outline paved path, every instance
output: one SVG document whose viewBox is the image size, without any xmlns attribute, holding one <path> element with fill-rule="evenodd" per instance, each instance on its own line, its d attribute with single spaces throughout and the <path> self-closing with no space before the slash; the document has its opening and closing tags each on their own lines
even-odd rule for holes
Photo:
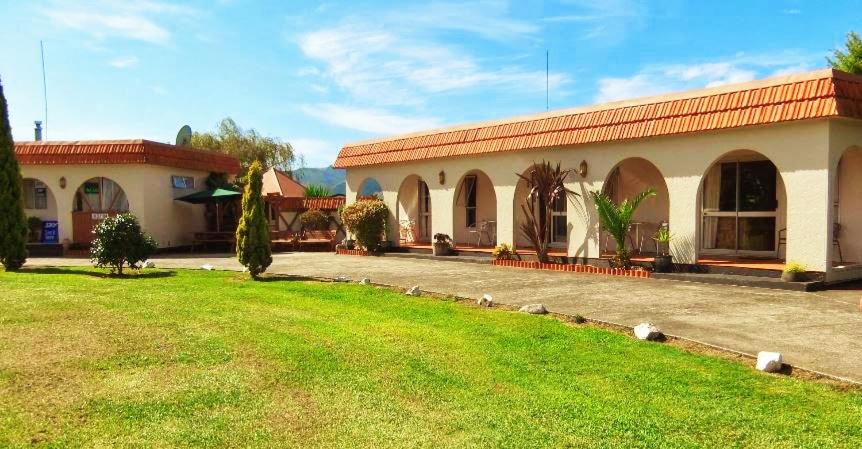
<svg viewBox="0 0 862 449">
<path fill-rule="evenodd" d="M 766 350 L 782 352 L 790 364 L 862 382 L 862 313 L 859 309 L 860 290 L 837 290 L 807 293 L 657 280 L 633 279 L 594 275 L 494 267 L 483 264 L 387 257 L 338 256 L 325 253 L 276 254 L 269 272 L 329 278 L 345 275 L 355 280 L 368 276 L 373 282 L 406 287 L 419 284 L 422 290 L 468 297 L 478 297 L 485 293 L 492 294 L 496 302 L 514 305 L 542 302 L 552 311 L 634 326 L 643 321 L 651 321 L 667 333 L 751 354 Z M 220 269 L 240 269 L 234 258 L 226 255 L 209 255 L 205 257 L 164 256 L 157 259 L 159 268 L 197 268 L 206 262 Z M 86 265 L 88 261 L 81 259 L 46 259 L 29 260 L 27 265 Z"/>
</svg>

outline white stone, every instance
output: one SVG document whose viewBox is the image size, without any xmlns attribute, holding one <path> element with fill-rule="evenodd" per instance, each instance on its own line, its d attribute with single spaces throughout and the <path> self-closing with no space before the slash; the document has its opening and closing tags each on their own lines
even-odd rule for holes
<svg viewBox="0 0 862 449">
<path fill-rule="evenodd" d="M 493 304 L 493 299 L 491 295 L 489 294 L 483 294 L 483 296 L 477 300 L 477 305 L 484 307 L 491 307 Z"/>
<path fill-rule="evenodd" d="M 360 284 L 365 285 L 371 285 L 371 281 L 369 277 L 368 279 L 367 277 L 360 280 Z"/>
<path fill-rule="evenodd" d="M 156 264 L 152 261 L 148 260 L 145 262 L 144 263 L 144 268 L 153 269 L 151 268 L 156 268 Z"/>
<path fill-rule="evenodd" d="M 347 276 L 339 275 L 341 276 L 337 276 L 334 280 L 336 282 L 349 282 L 349 278 Z"/>
<path fill-rule="evenodd" d="M 420 296 L 421 292 L 418 285 L 410 288 L 405 292 L 406 295 L 413 296 Z"/>
<path fill-rule="evenodd" d="M 518 311 L 533 314 L 544 314 L 548 313 L 548 312 L 544 304 L 528 304 L 521 307 Z"/>
<path fill-rule="evenodd" d="M 646 340 L 650 341 L 660 339 L 664 334 L 654 325 L 651 323 L 645 322 L 636 326 L 633 331 L 636 338 L 640 340 Z"/>
<path fill-rule="evenodd" d="M 214 266 L 210 264 L 202 264 L 200 268 L 204 270 L 210 271 L 214 270 Z"/>
<path fill-rule="evenodd" d="M 781 353 L 761 351 L 758 354 L 757 358 L 756 369 L 765 372 L 772 373 L 780 371 L 784 363 Z"/>
</svg>

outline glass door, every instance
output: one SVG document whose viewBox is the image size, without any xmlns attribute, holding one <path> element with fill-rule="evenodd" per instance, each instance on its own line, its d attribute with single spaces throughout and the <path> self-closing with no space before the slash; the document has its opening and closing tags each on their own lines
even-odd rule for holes
<svg viewBox="0 0 862 449">
<path fill-rule="evenodd" d="M 418 188 L 419 194 L 419 240 L 424 241 L 430 241 L 431 223 L 431 207 L 429 190 L 427 184 L 422 180 L 418 180 L 419 184 Z"/>
<path fill-rule="evenodd" d="M 566 197 L 560 197 L 555 200 L 552 210 L 551 237 L 551 245 L 557 247 L 565 247 L 567 242 L 567 204 Z"/>
<path fill-rule="evenodd" d="M 759 256 L 774 256 L 776 251 L 776 222 L 778 205 L 777 196 L 777 171 L 774 165 L 766 159 L 756 161 L 730 161 L 718 163 L 711 168 L 704 181 L 702 207 L 703 214 L 702 231 L 702 247 L 704 253 Z"/>
</svg>

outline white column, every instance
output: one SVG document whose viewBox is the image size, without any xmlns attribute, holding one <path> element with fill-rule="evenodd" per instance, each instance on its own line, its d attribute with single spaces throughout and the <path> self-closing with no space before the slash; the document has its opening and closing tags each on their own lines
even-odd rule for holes
<svg viewBox="0 0 862 449">
<path fill-rule="evenodd" d="M 514 228 L 514 205 L 515 185 L 505 185 L 501 186 L 495 185 L 494 189 L 496 197 L 496 222 L 497 244 L 506 243 L 510 245 L 514 245 L 515 236 L 518 230 Z"/>
<path fill-rule="evenodd" d="M 830 181 L 829 168 L 790 171 L 781 173 L 785 185 L 787 197 L 787 238 L 786 261 L 803 263 L 808 270 L 826 272 L 830 267 L 832 247 L 831 242 L 833 214 L 832 201 L 833 196 Z"/>
<path fill-rule="evenodd" d="M 453 194 L 452 190 L 444 186 L 439 186 L 433 189 L 429 183 L 429 192 L 431 200 L 431 213 L 432 231 L 434 234 L 441 233 L 453 236 L 454 228 L 454 209 Z"/>
<path fill-rule="evenodd" d="M 700 180 L 697 176 L 677 176 L 665 178 L 668 190 L 669 200 L 669 215 L 668 226 L 672 236 L 670 244 L 670 249 L 676 263 L 693 264 L 697 263 L 697 256 L 699 245 L 697 239 L 698 231 L 699 209 L 697 199 Z"/>
</svg>

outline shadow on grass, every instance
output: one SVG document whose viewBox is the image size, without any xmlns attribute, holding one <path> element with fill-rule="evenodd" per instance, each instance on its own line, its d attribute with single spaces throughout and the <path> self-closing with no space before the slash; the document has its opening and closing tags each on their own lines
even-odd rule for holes
<svg viewBox="0 0 862 449">
<path fill-rule="evenodd" d="M 308 281 L 322 281 L 322 279 L 305 276 L 298 275 L 280 274 L 269 274 L 259 277 L 255 282 L 262 282 L 266 283 L 271 282 L 285 282 Z"/>
<path fill-rule="evenodd" d="M 19 273 L 36 274 L 67 274 L 82 275 L 100 278 L 121 279 L 127 279 L 131 280 L 142 279 L 151 279 L 164 278 L 176 276 L 176 272 L 167 270 L 140 272 L 134 270 L 130 270 L 121 275 L 112 274 L 107 271 L 97 271 L 78 268 L 44 267 L 25 268 L 18 270 Z"/>
</svg>

